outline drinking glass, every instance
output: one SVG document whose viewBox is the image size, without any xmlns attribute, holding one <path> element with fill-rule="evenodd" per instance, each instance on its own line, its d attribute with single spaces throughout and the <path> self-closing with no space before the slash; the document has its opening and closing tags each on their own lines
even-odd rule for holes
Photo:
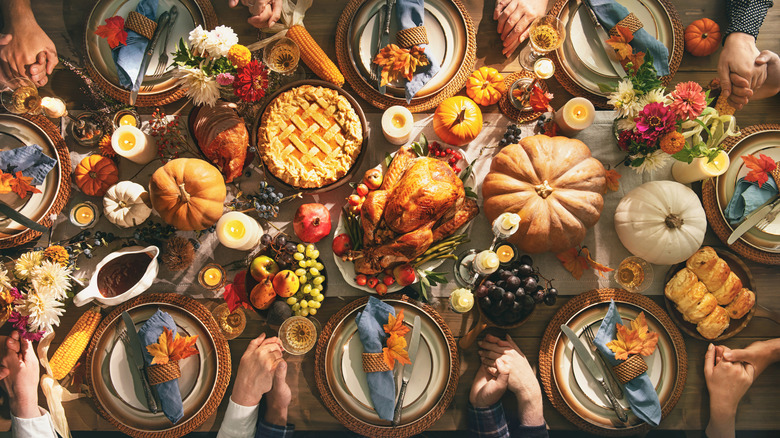
<svg viewBox="0 0 780 438">
<path fill-rule="evenodd" d="M 304 77 L 303 70 L 299 68 L 300 52 L 299 46 L 291 38 L 284 37 L 272 42 L 264 48 L 263 55 L 263 62 L 271 71 L 283 76 L 288 80 L 298 80 Z"/>
<path fill-rule="evenodd" d="M 652 282 L 653 278 L 653 269 L 651 264 L 639 257 L 632 256 L 623 260 L 620 264 L 614 275 L 615 281 L 627 291 L 637 293 L 646 290 Z"/>
<path fill-rule="evenodd" d="M 550 52 L 555 50 L 560 47 L 565 38 L 566 33 L 563 24 L 557 17 L 547 15 L 538 18 L 533 21 L 530 27 L 529 42 L 521 52 L 518 59 L 522 67 L 528 71 L 533 71 L 536 60 Z"/>
<path fill-rule="evenodd" d="M 23 77 L 17 77 L 8 81 L 7 88 L 0 93 L 0 102 L 5 109 L 14 114 L 26 114 L 30 113 L 35 114 L 39 112 L 41 108 L 41 98 L 35 85 L 31 80 Z"/>
<path fill-rule="evenodd" d="M 279 328 L 279 335 L 284 351 L 292 355 L 302 355 L 308 352 L 313 348 L 317 341 L 318 331 L 313 321 L 306 317 L 300 316 L 293 316 L 286 319 Z"/>
</svg>

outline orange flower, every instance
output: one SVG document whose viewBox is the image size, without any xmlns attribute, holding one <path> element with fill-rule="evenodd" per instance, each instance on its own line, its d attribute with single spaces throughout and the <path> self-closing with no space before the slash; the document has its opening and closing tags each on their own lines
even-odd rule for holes
<svg viewBox="0 0 780 438">
<path fill-rule="evenodd" d="M 112 146 L 111 137 L 110 135 L 106 135 L 101 138 L 99 145 L 99 150 L 101 155 L 111 158 L 116 156 L 116 152 L 114 150 Z"/>
<path fill-rule="evenodd" d="M 682 134 L 676 131 L 672 131 L 661 137 L 660 142 L 660 146 L 661 150 L 671 155 L 672 155 L 682 150 L 685 144 L 685 139 Z"/>
</svg>

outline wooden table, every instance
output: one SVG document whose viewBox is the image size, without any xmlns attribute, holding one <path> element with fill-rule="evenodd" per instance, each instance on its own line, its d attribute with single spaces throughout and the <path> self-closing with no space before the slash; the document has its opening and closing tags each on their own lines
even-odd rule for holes
<svg viewBox="0 0 780 438">
<path fill-rule="evenodd" d="M 290 408 L 290 420 L 300 430 L 345 430 L 322 405 L 312 374 L 313 354 L 300 358 L 290 358 L 288 380 L 293 392 L 293 403 Z M 707 343 L 686 337 L 689 365 L 687 386 L 677 406 L 658 428 L 684 430 L 703 429 L 708 419 L 708 400 L 702 370 Z M 32 4 L 40 23 L 52 38 L 63 56 L 76 59 L 72 47 L 80 48 L 83 43 L 83 30 L 90 8 L 82 2 L 67 2 L 60 0 L 41 0 Z M 780 366 L 771 366 L 756 382 L 744 398 L 740 406 L 737 422 L 738 429 L 767 430 L 780 430 L 780 419 L 776 407 L 780 401 L 776 388 L 780 385 Z M 492 17 L 493 1 L 464 0 L 478 30 L 477 43 L 477 66 L 490 65 L 506 72 L 519 70 L 518 62 L 506 60 L 497 49 L 501 43 Z M 461 351 L 461 381 L 451 406 L 431 430 L 461 430 L 466 428 L 465 410 L 469 388 L 479 362 L 475 348 Z M 307 14 L 305 25 L 331 58 L 335 59 L 335 26 L 346 0 L 328 0 L 328 8 L 315 7 Z M 526 324 L 510 332 L 532 363 L 536 362 L 541 336 L 552 315 L 568 300 L 563 296 L 554 307 L 540 306 Z M 113 430 L 112 426 L 96 412 L 91 399 L 83 399 L 65 404 L 72 430 Z M 724 3 L 702 0 L 673 0 L 684 26 L 701 17 L 709 17 L 726 27 Z M 780 268 L 748 263 L 755 278 L 761 304 L 775 311 L 780 311 L 780 289 L 775 282 Z M 672 83 L 691 80 L 704 84 L 716 76 L 717 54 L 703 58 L 695 58 L 686 54 Z M 85 102 L 79 91 L 80 83 L 72 73 L 58 68 L 45 91 L 63 97 L 71 108 L 80 108 Z M 214 0 L 214 5 L 221 23 L 233 26 L 243 42 L 253 41 L 258 33 L 246 23 L 246 10 L 241 8 L 232 10 L 227 7 L 227 0 Z M 768 320 L 757 318 L 737 337 L 724 343 L 732 348 L 743 347 L 756 340 L 780 336 L 780 326 Z M 752 124 L 774 122 L 779 106 L 776 97 L 750 104 L 738 114 L 739 124 L 744 127 Z M 780 10 L 776 8 L 769 13 L 758 41 L 761 49 L 780 51 Z M 264 322 L 255 316 L 250 319 L 244 336 L 230 342 L 235 369 L 251 335 L 266 329 Z M 463 317 L 448 310 L 444 301 L 435 305 L 457 337 L 462 336 L 474 322 L 472 316 Z M 575 427 L 562 417 L 545 399 L 545 418 L 552 429 L 571 430 Z M 317 317 L 324 322 L 345 304 L 342 299 L 328 298 Z M 64 317 L 55 342 L 59 342 L 81 313 L 81 309 L 69 311 Z M 228 400 L 226 396 L 217 414 L 208 420 L 199 431 L 214 431 L 218 429 Z M 553 80 L 547 82 L 555 95 L 554 106 L 558 107 L 571 96 Z M 721 245 L 710 230 L 707 243 Z M 361 101 L 365 112 L 379 112 L 375 108 Z M 205 304 L 213 308 L 219 302 L 207 299 Z M 170 104 L 169 112 L 180 107 L 181 103 Z"/>
</svg>

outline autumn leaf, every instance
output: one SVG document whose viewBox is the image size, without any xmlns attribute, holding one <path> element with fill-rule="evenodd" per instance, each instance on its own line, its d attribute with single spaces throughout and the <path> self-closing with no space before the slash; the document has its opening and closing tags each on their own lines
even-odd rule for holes
<svg viewBox="0 0 780 438">
<path fill-rule="evenodd" d="M 620 173 L 613 169 L 611 169 L 606 171 L 606 182 L 608 190 L 613 191 L 618 191 L 620 183 L 619 180 L 622 176 Z"/>
<path fill-rule="evenodd" d="M 114 49 L 121 44 L 126 46 L 128 33 L 124 29 L 124 18 L 120 16 L 115 16 L 105 19 L 105 25 L 101 25 L 97 27 L 95 34 L 103 38 L 106 38 L 110 48 Z"/>
<path fill-rule="evenodd" d="M 595 261 L 591 256 L 588 247 L 582 247 L 580 253 L 584 256 L 586 260 L 588 265 L 601 277 L 606 278 L 604 273 L 613 271 L 614 269 L 608 267 Z"/>
<path fill-rule="evenodd" d="M 625 58 L 621 59 L 621 64 L 625 70 L 630 62 L 633 66 L 633 70 L 637 70 L 644 62 L 645 54 L 644 52 L 636 52 Z"/>
<path fill-rule="evenodd" d="M 633 39 L 633 35 L 629 29 L 623 26 L 618 25 L 614 27 L 619 35 L 613 36 L 606 41 L 617 53 L 619 59 L 622 60 L 630 57 L 633 53 L 633 47 L 629 44 Z"/>
<path fill-rule="evenodd" d="M 175 361 L 183 359 L 198 353 L 197 349 L 195 346 L 198 336 L 182 336 L 177 332 L 174 338 L 172 331 L 165 326 L 156 343 L 146 346 L 147 351 L 152 357 L 152 365 L 165 364 L 171 361 Z"/>
<path fill-rule="evenodd" d="M 228 305 L 228 308 L 231 313 L 235 311 L 238 307 L 242 307 L 246 309 L 250 309 L 245 290 L 245 285 L 246 271 L 243 270 L 235 275 L 233 282 L 225 286 L 225 289 L 223 293 L 223 298 Z"/>
<path fill-rule="evenodd" d="M 427 56 L 424 53 L 424 49 L 418 46 L 414 46 L 409 49 L 402 48 L 394 44 L 390 44 L 380 50 L 375 57 L 372 62 L 382 67 L 381 78 L 381 85 L 384 86 L 388 83 L 395 81 L 403 77 L 409 81 L 413 79 L 414 74 L 418 67 L 425 66 L 429 63 Z"/>
<path fill-rule="evenodd" d="M 168 341 L 172 336 L 171 330 L 164 326 L 163 331 L 159 337 L 157 343 L 151 344 L 146 346 L 147 351 L 152 357 L 152 364 L 166 364 L 169 360 L 169 354 Z"/>
<path fill-rule="evenodd" d="M 388 334 L 392 336 L 394 334 L 402 337 L 406 335 L 410 330 L 404 323 L 404 315 L 403 310 L 400 310 L 397 317 L 390 313 L 388 316 L 388 324 L 383 325 L 384 331 Z"/>
<path fill-rule="evenodd" d="M 652 354 L 656 347 L 658 340 L 658 333 L 653 332 L 649 332 L 644 312 L 641 312 L 630 324 L 630 329 L 622 324 L 616 324 L 617 334 L 616 339 L 606 344 L 609 349 L 615 353 L 615 359 L 620 360 L 627 360 L 630 355 L 639 354 L 643 356 L 648 356 Z"/>
<path fill-rule="evenodd" d="M 11 180 L 10 183 L 11 188 L 19 197 L 23 199 L 27 196 L 28 192 L 34 193 L 41 193 L 41 191 L 29 183 L 33 180 L 33 178 L 24 176 L 21 171 L 16 171 L 16 178 Z"/>
<path fill-rule="evenodd" d="M 752 170 L 745 176 L 745 181 L 758 183 L 759 188 L 768 181 L 769 174 L 776 169 L 777 165 L 773 159 L 761 153 L 759 159 L 751 155 L 741 156 L 742 159 L 747 167 Z"/>
<path fill-rule="evenodd" d="M 0 169 L 0 194 L 10 193 L 12 190 L 11 182 L 14 180 L 14 176 L 9 173 L 4 173 Z"/>
<path fill-rule="evenodd" d="M 570 272 L 575 279 L 580 279 L 584 271 L 588 266 L 588 262 L 586 258 L 581 255 L 577 248 L 571 248 L 567 250 L 556 255 L 556 256 L 563 265 L 566 270 Z"/>
<path fill-rule="evenodd" d="M 383 348 L 384 359 L 389 368 L 393 369 L 396 360 L 397 361 L 403 364 L 412 364 L 408 354 L 408 353 L 405 349 L 407 345 L 405 337 L 392 334 L 387 340 L 387 347 Z"/>
<path fill-rule="evenodd" d="M 529 100 L 529 104 L 534 112 L 548 112 L 553 111 L 552 107 L 550 106 L 550 102 L 554 96 L 552 93 L 546 92 L 540 87 L 537 85 L 535 85 L 532 90 L 531 95 Z"/>
</svg>

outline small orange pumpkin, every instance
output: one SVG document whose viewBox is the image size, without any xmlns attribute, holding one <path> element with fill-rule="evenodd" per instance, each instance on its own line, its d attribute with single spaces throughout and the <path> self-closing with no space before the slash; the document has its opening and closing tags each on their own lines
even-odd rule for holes
<svg viewBox="0 0 780 438">
<path fill-rule="evenodd" d="M 693 22 L 686 28 L 684 33 L 685 45 L 686 50 L 694 56 L 708 56 L 716 51 L 720 43 L 722 36 L 718 24 L 708 18 L 703 18 Z"/>
<path fill-rule="evenodd" d="M 492 105 L 498 102 L 506 89 L 503 76 L 494 68 L 483 66 L 472 73 L 467 82 L 466 89 L 468 96 L 478 104 L 484 106 Z"/>
<path fill-rule="evenodd" d="M 90 196 L 103 196 L 111 186 L 117 183 L 119 179 L 117 166 L 111 159 L 97 154 L 94 154 L 83 158 L 76 168 L 74 173 L 74 177 L 76 184 L 82 192 Z"/>
<path fill-rule="evenodd" d="M 457 146 L 463 146 L 474 140 L 481 131 L 483 122 L 481 110 L 473 100 L 463 96 L 453 96 L 440 103 L 435 112 L 433 119 L 433 125 L 435 133 L 446 143 Z"/>
</svg>

